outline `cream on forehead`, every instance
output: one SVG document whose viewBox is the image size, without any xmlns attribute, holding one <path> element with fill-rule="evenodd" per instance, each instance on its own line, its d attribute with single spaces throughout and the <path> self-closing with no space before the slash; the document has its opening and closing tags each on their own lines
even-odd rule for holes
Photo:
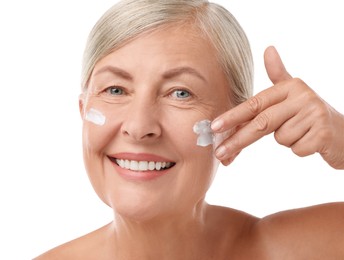
<svg viewBox="0 0 344 260">
<path fill-rule="evenodd" d="M 197 143 L 198 146 L 200 146 L 204 147 L 210 145 L 214 143 L 214 136 L 211 127 L 211 121 L 209 120 L 201 120 L 203 121 L 196 122 L 196 123 L 193 127 L 193 129 L 194 133 L 198 134 Z"/>
<path fill-rule="evenodd" d="M 93 108 L 91 108 L 85 115 L 85 120 L 86 120 L 95 124 L 101 126 L 105 124 L 106 118 L 101 112 Z"/>
</svg>

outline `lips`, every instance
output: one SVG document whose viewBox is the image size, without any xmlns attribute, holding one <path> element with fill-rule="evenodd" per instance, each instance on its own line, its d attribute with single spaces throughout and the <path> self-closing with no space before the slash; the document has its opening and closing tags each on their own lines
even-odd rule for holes
<svg viewBox="0 0 344 260">
<path fill-rule="evenodd" d="M 164 162 L 144 161 L 139 161 L 131 160 L 117 159 L 111 158 L 111 161 L 115 161 L 117 165 L 124 169 L 126 169 L 134 171 L 151 171 L 156 170 L 158 171 L 167 169 L 171 168 L 174 164 L 170 162 Z"/>
<path fill-rule="evenodd" d="M 108 157 L 118 170 L 121 175 L 130 175 L 130 178 L 137 177 L 146 179 L 150 179 L 157 176 L 162 175 L 169 169 L 173 167 L 176 163 L 172 161 L 162 157 L 150 154 L 143 154 L 123 153 L 119 153 L 121 154 L 116 154 L 108 156 Z"/>
</svg>

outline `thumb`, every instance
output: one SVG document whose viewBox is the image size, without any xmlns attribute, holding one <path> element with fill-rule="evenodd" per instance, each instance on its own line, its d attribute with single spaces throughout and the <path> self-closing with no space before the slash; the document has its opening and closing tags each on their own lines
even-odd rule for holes
<svg viewBox="0 0 344 260">
<path fill-rule="evenodd" d="M 277 51 L 274 46 L 270 46 L 265 50 L 264 55 L 264 62 L 265 66 L 268 76 L 274 85 L 282 81 L 287 80 L 292 78 L 292 77 L 287 71 Z"/>
</svg>

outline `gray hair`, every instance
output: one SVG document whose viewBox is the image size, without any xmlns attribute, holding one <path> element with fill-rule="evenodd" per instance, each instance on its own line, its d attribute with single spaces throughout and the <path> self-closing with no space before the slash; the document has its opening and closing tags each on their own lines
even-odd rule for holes
<svg viewBox="0 0 344 260">
<path fill-rule="evenodd" d="M 203 0 L 122 0 L 107 11 L 99 20 L 95 25 L 90 33 L 85 49 L 82 68 L 82 87 L 83 91 L 87 90 L 88 81 L 97 62 L 112 52 L 144 32 L 156 29 L 162 26 L 177 23 L 187 23 L 195 25 L 210 40 L 218 54 L 218 59 L 228 80 L 231 100 L 234 106 L 244 101 L 252 95 L 253 89 L 253 61 L 249 42 L 243 30 L 240 25 L 232 14 L 222 6 Z"/>
</svg>

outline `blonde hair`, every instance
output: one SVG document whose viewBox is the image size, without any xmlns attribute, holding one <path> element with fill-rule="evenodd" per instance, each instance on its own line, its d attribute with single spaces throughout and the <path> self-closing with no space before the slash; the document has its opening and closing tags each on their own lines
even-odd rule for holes
<svg viewBox="0 0 344 260">
<path fill-rule="evenodd" d="M 253 65 L 252 56 L 248 40 L 243 30 L 233 15 L 227 10 L 221 6 L 204 0 L 122 0 L 107 11 L 99 20 L 95 25 L 90 33 L 85 49 L 82 68 L 82 85 L 83 91 L 87 90 L 88 82 L 96 63 L 101 59 L 144 32 L 156 29 L 162 26 L 177 23 L 190 23 L 199 28 L 201 32 L 210 40 L 218 54 L 218 59 L 228 79 L 231 100 L 234 106 L 241 103 L 252 95 L 253 90 Z"/>
</svg>

